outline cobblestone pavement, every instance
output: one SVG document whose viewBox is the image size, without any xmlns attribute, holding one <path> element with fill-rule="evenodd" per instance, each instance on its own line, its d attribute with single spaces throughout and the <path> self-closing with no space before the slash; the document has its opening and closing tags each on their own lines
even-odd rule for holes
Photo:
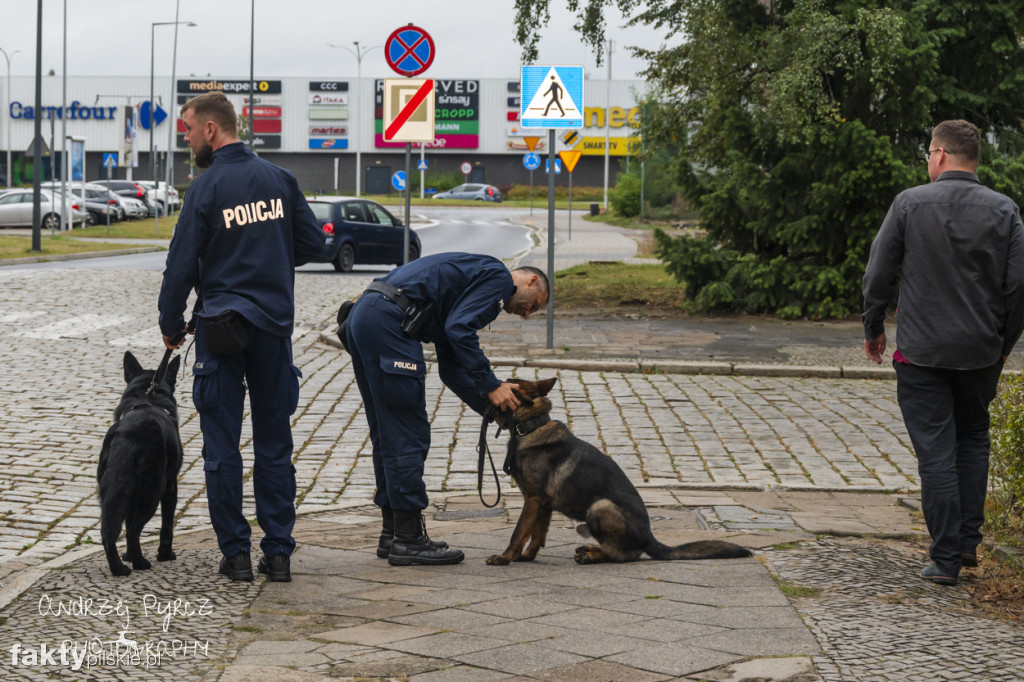
<svg viewBox="0 0 1024 682">
<path fill-rule="evenodd" d="M 559 376 L 554 397 L 558 417 L 565 419 L 580 437 L 590 440 L 612 456 L 634 480 L 653 485 L 834 488 L 875 490 L 916 489 L 916 466 L 900 420 L 891 383 L 874 381 L 828 381 L 794 378 L 609 373 L 517 368 L 518 377 Z M 98 541 L 95 465 L 102 439 L 123 386 L 121 355 L 131 349 L 147 367 L 155 367 L 161 355 L 153 305 L 159 285 L 159 273 L 76 270 L 0 272 L 0 319 L 6 327 L 0 400 L 0 464 L 7 474 L 0 483 L 0 519 L 5 531 L 0 543 L 0 560 L 15 567 L 51 558 L 78 542 Z M 319 329 L 330 325 L 339 302 L 365 287 L 365 278 L 297 277 L 298 329 L 295 336 L 296 365 L 303 371 L 299 407 L 293 420 L 300 507 L 308 511 L 344 500 L 369 498 L 374 487 L 367 428 L 347 354 L 317 341 Z M 426 387 L 433 436 L 425 474 L 430 491 L 472 490 L 476 483 L 474 445 L 479 433 L 479 418 L 446 391 L 433 372 Z M 198 424 L 186 377 L 178 390 L 185 461 L 181 477 L 178 528 L 186 530 L 207 524 Z M 249 425 L 243 429 L 243 457 L 251 457 Z M 246 507 L 252 511 L 251 487 L 247 487 Z"/>
<path fill-rule="evenodd" d="M 962 586 L 951 589 L 925 583 L 915 575 L 926 561 L 927 552 L 914 552 L 910 546 L 875 543 L 862 539 L 830 539 L 801 545 L 798 550 L 769 550 L 763 554 L 772 570 L 789 585 L 820 591 L 812 596 L 792 599 L 794 604 L 821 645 L 824 655 L 815 657 L 815 665 L 826 682 L 862 682 L 880 680 L 931 682 L 938 680 L 976 680 L 1018 682 L 1024 678 L 1024 631 L 1021 626 L 972 615 L 969 608 L 970 597 Z M 970 570 L 961 576 L 969 580 Z"/>
<path fill-rule="evenodd" d="M 917 491 L 916 465 L 900 419 L 892 381 L 749 376 L 626 373 L 500 366 L 497 373 L 530 378 L 556 375 L 555 415 L 614 458 L 654 503 L 660 494 L 690 508 L 693 530 L 714 533 L 774 533 L 808 542 L 814 533 L 908 533 L 905 519 L 893 525 L 839 503 L 804 512 L 785 495 L 828 495 L 827 491 Z M 0 271 L 0 319 L 6 331 L 0 361 L 0 529 L 0 588 L 33 572 L 28 569 L 100 540 L 94 471 L 102 439 L 123 386 L 121 355 L 130 349 L 150 368 L 162 357 L 154 308 L 160 273 L 82 270 Z M 950 629 L 948 612 L 910 610 L 963 599 L 959 590 L 919 592 L 930 586 L 912 585 L 921 560 L 884 552 L 852 551 L 842 544 L 825 542 L 804 549 L 767 552 L 769 566 L 786 580 L 824 588 L 824 602 L 796 600 L 796 606 L 821 648 L 813 666 L 827 680 L 910 679 L 895 646 L 928 651 L 917 663 L 922 671 L 949 670 L 950 653 L 942 650 Z M 79 628 L 73 618 L 47 619 L 47 636 L 119 639 L 208 642 L 218 661 L 232 661 L 239 643 L 222 631 L 254 602 L 257 587 L 235 587 L 208 575 L 218 556 L 208 532 L 199 429 L 186 375 L 178 389 L 185 460 L 180 482 L 177 529 L 188 551 L 169 569 L 161 567 L 110 587 L 101 554 L 91 554 L 42 575 L 2 616 L 0 641 L 30 641 L 45 634 L 32 614 L 42 596 L 88 596 L 99 583 L 104 597 L 119 596 L 143 614 L 146 593 L 161 603 L 185 594 L 214 603 L 209 629 L 197 618 L 184 630 L 153 634 L 154 622 L 132 622 L 140 629 L 124 634 L 115 613 L 100 631 Z M 298 276 L 297 281 L 298 324 L 294 339 L 296 365 L 303 371 L 299 407 L 294 416 L 299 511 L 305 518 L 329 516 L 339 507 L 366 504 L 374 490 L 368 433 L 347 355 L 320 340 L 320 332 L 331 328 L 338 304 L 362 290 L 369 277 Z M 474 491 L 479 418 L 448 393 L 433 372 L 427 377 L 428 409 L 434 429 L 425 478 L 434 500 Z M 962 679 L 1022 679 L 998 676 L 1021 669 L 1012 627 L 957 614 L 955 632 L 972 634 L 961 645 L 986 667 L 964 667 Z M 152 670 L 133 668 L 127 679 L 174 677 L 216 679 L 218 671 L 183 654 Z M 391 659 L 397 650 L 354 651 L 343 639 L 334 644 L 316 643 L 339 663 Z M 914 597 L 899 605 L 855 590 L 877 584 L 877 575 L 901 575 L 887 590 Z M 509 531 L 503 526 L 465 546 L 487 551 Z M 489 352 L 509 348 L 497 325 L 481 337 Z M 345 533 L 331 549 L 366 551 L 366 536 L 353 544 Z M 343 525 L 373 522 L 356 510 L 328 522 Z M 668 665 L 653 680 L 695 669 L 693 662 Z M 242 452 L 251 468 L 250 427 L 244 426 Z M 302 542 L 313 546 L 325 526 L 309 527 Z M 333 675 L 388 668 L 331 667 Z M 471 668 L 478 659 L 466 650 L 455 658 Z M 246 486 L 246 513 L 255 516 L 250 486 Z M 644 663 L 623 652 L 617 665 Z M 612 671 L 587 667 L 576 672 L 601 676 Z M 511 660 L 495 676 L 517 674 Z M 566 665 L 583 664 L 566 648 Z M 463 509 L 481 512 L 479 501 L 471 499 Z M 363 563 L 368 557 L 346 555 L 348 562 Z M 871 642 L 871 633 L 885 633 L 881 643 Z M 143 540 L 156 538 L 155 523 Z"/>
</svg>

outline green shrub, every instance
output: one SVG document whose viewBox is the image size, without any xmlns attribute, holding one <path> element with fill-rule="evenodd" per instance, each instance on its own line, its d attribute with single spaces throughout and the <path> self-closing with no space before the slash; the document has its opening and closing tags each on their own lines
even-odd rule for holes
<svg viewBox="0 0 1024 682">
<path fill-rule="evenodd" d="M 1014 375 L 1004 377 L 1000 384 L 996 399 L 992 402 L 990 431 L 992 443 L 989 476 L 989 492 L 986 505 L 986 522 L 991 530 L 1001 541 L 1018 545 L 1024 544 L 1024 376 Z"/>
<path fill-rule="evenodd" d="M 572 189 L 572 197 L 574 205 L 578 202 L 582 204 L 586 202 L 603 202 L 603 187 L 579 186 L 574 185 Z M 505 200 L 530 200 L 530 185 L 516 184 L 512 185 L 499 187 Z M 544 176 L 544 183 L 534 183 L 533 196 L 535 202 L 539 199 L 547 200 L 548 192 L 548 186 L 546 182 L 546 176 Z M 563 179 L 556 180 L 555 198 L 561 200 L 568 199 L 569 189 L 567 184 Z"/>
<path fill-rule="evenodd" d="M 619 175 L 615 188 L 609 192 L 609 202 L 613 211 L 618 215 L 624 217 L 635 217 L 641 213 L 641 179 L 637 176 L 629 174 Z"/>
</svg>

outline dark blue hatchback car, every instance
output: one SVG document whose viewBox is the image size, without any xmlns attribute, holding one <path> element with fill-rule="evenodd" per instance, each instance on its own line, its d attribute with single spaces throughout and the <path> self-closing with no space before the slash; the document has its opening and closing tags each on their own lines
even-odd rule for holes
<svg viewBox="0 0 1024 682">
<path fill-rule="evenodd" d="M 337 272 L 349 272 L 356 264 L 377 265 L 403 264 L 404 224 L 378 203 L 360 198 L 337 196 L 318 196 L 307 200 L 326 236 L 325 250 L 314 262 L 331 263 Z M 417 259 L 422 249 L 420 240 L 415 231 L 409 230 L 409 261 Z"/>
</svg>

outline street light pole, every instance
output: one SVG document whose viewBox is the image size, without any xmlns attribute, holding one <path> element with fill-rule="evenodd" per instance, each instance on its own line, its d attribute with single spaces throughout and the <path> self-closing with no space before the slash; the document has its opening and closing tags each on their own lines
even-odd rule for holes
<svg viewBox="0 0 1024 682">
<path fill-rule="evenodd" d="M 155 137 L 154 133 L 155 105 L 155 30 L 155 26 L 184 24 L 188 26 L 196 26 L 191 22 L 174 21 L 176 22 L 152 22 L 151 27 L 151 67 L 149 113 L 149 150 L 151 166 L 151 178 L 154 183 L 154 195 L 152 199 L 154 211 L 154 220 L 155 234 L 159 236 L 159 211 L 156 204 L 156 194 L 159 190 L 159 180 L 156 174 L 156 161 L 154 145 Z"/>
<path fill-rule="evenodd" d="M 362 59 L 370 50 L 384 47 L 382 46 L 373 46 L 362 48 L 359 47 L 359 41 L 353 41 L 355 50 L 346 46 L 327 43 L 330 47 L 347 50 L 355 56 L 357 60 L 357 76 L 356 91 L 361 87 L 361 63 Z M 356 153 L 356 197 L 361 196 L 361 154 L 358 135 L 358 131 L 354 123 L 350 119 L 350 126 L 352 130 L 349 138 L 353 140 Z M 349 108 L 354 110 L 356 109 L 354 98 L 353 105 Z M 357 116 L 357 120 L 361 123 L 361 116 Z"/>
<path fill-rule="evenodd" d="M 12 143 L 10 129 L 10 112 L 7 110 L 12 100 L 11 87 L 11 59 L 21 50 L 15 50 L 9 54 L 1 47 L 0 52 L 5 58 L 7 65 L 7 101 L 8 105 L 5 109 L 6 127 L 6 140 L 7 144 L 6 159 L 6 186 L 10 187 L 12 184 L 11 153 Z"/>
</svg>

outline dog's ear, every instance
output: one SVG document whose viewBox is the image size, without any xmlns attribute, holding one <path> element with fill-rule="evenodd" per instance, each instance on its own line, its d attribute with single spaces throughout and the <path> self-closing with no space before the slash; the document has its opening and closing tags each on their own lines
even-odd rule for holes
<svg viewBox="0 0 1024 682">
<path fill-rule="evenodd" d="M 177 355 L 169 364 L 163 381 L 170 386 L 173 392 L 175 385 L 178 372 L 180 368 L 181 360 L 181 356 Z"/>
<path fill-rule="evenodd" d="M 506 383 L 519 384 L 523 382 L 523 380 L 518 378 L 510 378 L 505 380 Z"/>
<path fill-rule="evenodd" d="M 126 351 L 125 353 L 123 365 L 124 369 L 124 377 L 127 384 L 134 378 L 145 372 L 141 365 L 130 351 Z"/>
<path fill-rule="evenodd" d="M 547 396 L 553 387 L 557 380 L 557 378 L 552 378 L 546 379 L 535 383 L 534 385 L 537 396 Z"/>
<path fill-rule="evenodd" d="M 523 394 L 519 389 L 513 388 L 513 392 L 516 397 L 520 400 L 522 406 L 533 406 L 533 400 L 528 396 Z"/>
</svg>

